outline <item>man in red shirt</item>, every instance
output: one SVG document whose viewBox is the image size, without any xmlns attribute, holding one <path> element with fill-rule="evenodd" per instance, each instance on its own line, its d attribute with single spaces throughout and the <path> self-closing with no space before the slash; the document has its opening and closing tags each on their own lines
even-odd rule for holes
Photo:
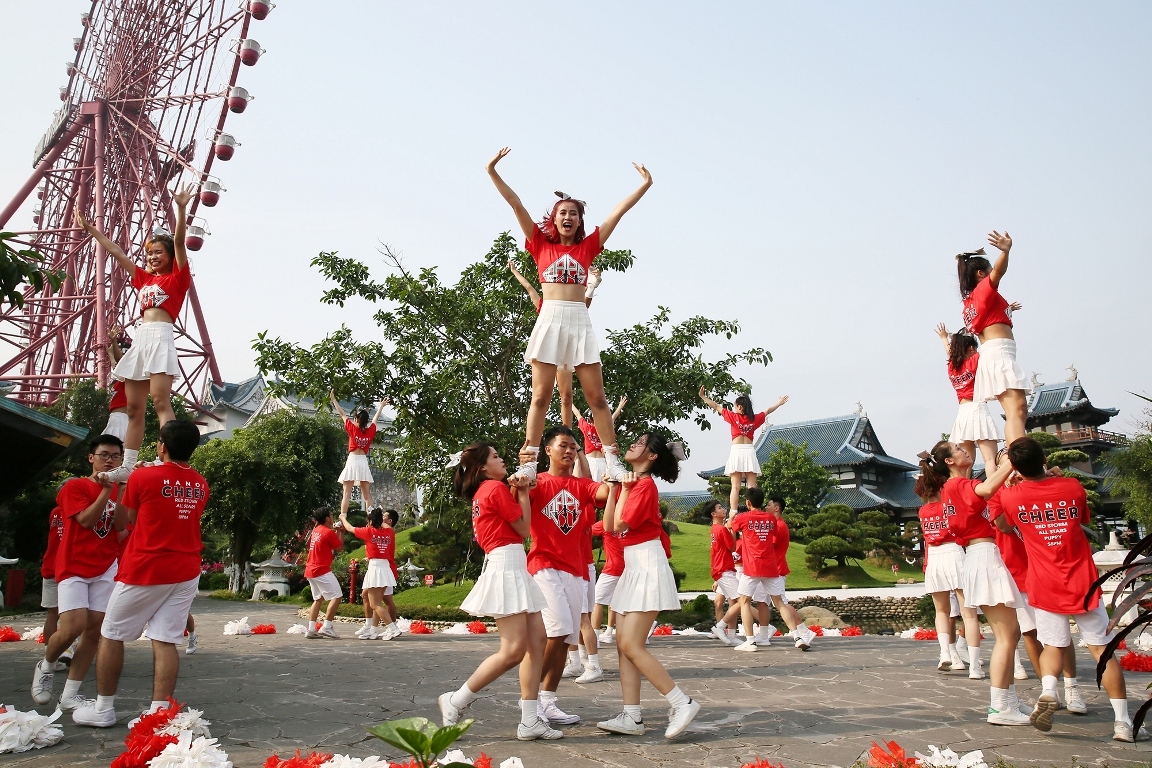
<svg viewBox="0 0 1152 768">
<path fill-rule="evenodd" d="M 118 467 L 123 457 L 123 443 L 116 436 L 102 435 L 91 442 L 88 458 L 93 470 L 91 477 L 68 480 L 57 494 L 57 505 L 62 510 L 63 524 L 54 565 L 54 576 L 57 582 L 58 628 L 46 642 L 44 659 L 37 663 L 31 693 L 36 704 L 45 704 L 51 701 L 55 663 L 77 638 L 82 638 L 72 660 L 67 681 L 58 706 L 65 711 L 77 709 L 86 702 L 79 694 L 80 685 L 95 655 L 99 642 L 100 628 L 117 573 L 117 535 L 113 523 L 118 486 L 100 476 Z"/>
<path fill-rule="evenodd" d="M 72 718 L 77 724 L 104 728 L 116 725 L 114 701 L 124 662 L 124 642 L 139 638 L 147 625 L 146 635 L 151 639 L 154 659 L 151 712 L 164 706 L 174 692 L 180 663 L 176 644 L 182 641 L 190 607 L 198 587 L 202 546 L 200 521 L 208 495 L 208 484 L 187 462 L 200 441 L 199 431 L 191 421 L 172 419 L 161 428 L 156 450 L 161 464 L 141 467 L 131 474 L 115 511 L 115 528 L 120 532 L 133 525 L 100 631 L 102 637 L 97 662 L 97 699 L 75 710 Z"/>
<path fill-rule="evenodd" d="M 64 522 L 61 507 L 55 506 L 50 513 L 49 521 L 47 546 L 42 559 L 41 571 L 42 585 L 41 607 L 46 608 L 46 617 L 44 627 L 44 642 L 48 643 L 57 629 L 58 619 L 58 596 L 57 583 L 55 579 L 55 562 L 60 540 L 62 539 Z"/>
<path fill-rule="evenodd" d="M 306 635 L 308 639 L 328 638 L 335 639 L 339 638 L 332 625 L 332 619 L 336 615 L 342 596 L 342 589 L 331 567 L 335 554 L 343 549 L 343 536 L 332 528 L 332 513 L 327 507 L 321 507 L 314 511 L 313 516 L 316 524 L 309 537 L 307 563 L 304 574 L 310 585 L 313 598 Z M 317 631 L 316 623 L 323 600 L 329 600 L 323 624 Z"/>
<path fill-rule="evenodd" d="M 759 645 L 768 645 L 774 628 L 769 624 L 762 624 L 757 635 L 752 636 L 752 602 L 767 604 L 769 597 L 769 588 L 772 580 L 780 576 L 774 545 L 776 519 L 761 509 L 764 496 L 762 489 L 750 488 L 747 493 L 748 511 L 737 516 L 733 522 L 733 533 L 739 533 L 744 545 L 742 561 L 744 568 L 739 580 L 738 589 L 741 616 L 747 634 L 745 642 L 737 646 L 735 651 L 756 652 Z"/>
<path fill-rule="evenodd" d="M 764 510 L 776 520 L 776 528 L 774 534 L 774 546 L 779 576 L 769 582 L 768 595 L 777 611 L 788 626 L 795 639 L 795 647 L 807 651 L 816 636 L 814 632 L 807 628 L 799 614 L 786 600 L 785 591 L 786 576 L 791 572 L 787 562 L 787 554 L 790 544 L 790 532 L 787 524 L 782 515 L 786 503 L 782 496 L 771 496 Z"/>
<path fill-rule="evenodd" d="M 1033 725 L 1041 731 L 1051 730 L 1053 713 L 1058 709 L 1057 678 L 1063 667 L 1064 649 L 1072 644 L 1069 620 L 1074 618 L 1082 638 L 1097 661 L 1115 633 L 1108 631 L 1109 618 L 1098 587 L 1093 593 L 1085 611 L 1085 596 L 1098 575 L 1089 544 L 1081 527 L 1090 517 L 1084 488 L 1076 479 L 1046 475 L 1044 451 L 1036 440 L 1027 436 L 1011 442 L 1007 456 L 1024 481 L 1000 491 L 1000 503 L 1005 513 L 995 519 L 1000 530 L 1019 529 L 1028 555 L 1027 592 L 1035 617 L 1037 639 L 1045 646 L 1039 657 L 1043 691 L 1030 718 Z M 1102 680 L 1115 713 L 1114 740 L 1134 742 L 1133 723 L 1129 717 L 1124 674 L 1114 657 L 1108 660 Z M 1138 737 L 1148 738 L 1143 728 Z"/>
<path fill-rule="evenodd" d="M 728 627 L 739 619 L 740 605 L 738 590 L 739 579 L 733 555 L 736 548 L 736 541 L 725 521 L 728 515 L 727 511 L 719 501 L 712 500 L 709 504 L 712 522 L 710 534 L 711 556 L 711 574 L 714 581 L 715 607 L 717 622 L 712 629 L 713 635 L 727 646 L 736 644 L 728 635 Z M 725 599 L 729 600 L 729 608 L 726 614 L 722 611 Z"/>
</svg>

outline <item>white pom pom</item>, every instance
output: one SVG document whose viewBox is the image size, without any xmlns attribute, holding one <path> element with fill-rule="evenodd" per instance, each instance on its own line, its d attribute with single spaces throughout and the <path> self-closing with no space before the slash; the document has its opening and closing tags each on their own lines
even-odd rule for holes
<svg viewBox="0 0 1152 768">
<path fill-rule="evenodd" d="M 224 635 L 244 635 L 253 634 L 248 622 L 248 617 L 246 616 L 237 621 L 231 621 L 226 623 L 223 631 Z"/>
</svg>

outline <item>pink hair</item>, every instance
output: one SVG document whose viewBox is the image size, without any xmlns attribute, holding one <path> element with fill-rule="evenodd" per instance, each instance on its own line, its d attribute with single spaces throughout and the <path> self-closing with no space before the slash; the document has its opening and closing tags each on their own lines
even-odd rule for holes
<svg viewBox="0 0 1152 768">
<path fill-rule="evenodd" d="M 580 243 L 585 237 L 584 221 L 585 215 L 584 204 L 579 200 L 572 198 L 558 200 L 551 211 L 537 224 L 546 240 L 551 243 L 558 243 L 560 239 L 554 223 L 558 208 L 565 203 L 571 203 L 576 206 L 580 215 L 580 224 L 575 236 L 575 242 Z"/>
</svg>

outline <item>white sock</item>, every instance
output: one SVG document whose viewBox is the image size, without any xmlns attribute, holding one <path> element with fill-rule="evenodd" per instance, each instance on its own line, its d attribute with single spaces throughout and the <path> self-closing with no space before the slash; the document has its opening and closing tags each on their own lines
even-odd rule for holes
<svg viewBox="0 0 1152 768">
<path fill-rule="evenodd" d="M 1049 695 L 1057 699 L 1057 678 L 1054 676 L 1046 675 L 1042 677 L 1042 695 Z"/>
<path fill-rule="evenodd" d="M 979 646 L 970 646 L 968 648 L 970 666 L 977 667 L 981 665 L 981 650 Z"/>
<path fill-rule="evenodd" d="M 1018 708 L 1020 702 L 1016 690 L 1015 684 L 1011 684 L 1007 690 L 1008 692 L 1005 700 L 1009 707 L 1014 708 Z"/>
<path fill-rule="evenodd" d="M 715 627 L 722 630 L 726 632 L 728 628 L 727 624 L 722 619 L 716 622 Z"/>
<path fill-rule="evenodd" d="M 542 708 L 556 701 L 557 696 L 555 691 L 540 690 L 538 699 L 540 707 Z"/>
<path fill-rule="evenodd" d="M 634 723 L 642 723 L 642 713 L 640 705 L 623 705 L 623 711 Z"/>
<path fill-rule="evenodd" d="M 332 628 L 332 624 L 331 620 L 325 619 L 323 622 L 322 627 L 325 628 L 330 629 Z"/>
<path fill-rule="evenodd" d="M 599 653 L 595 654 L 588 654 L 586 659 L 587 665 L 597 670 L 600 666 L 599 661 Z"/>
<path fill-rule="evenodd" d="M 567 655 L 568 661 L 568 665 L 571 666 L 576 665 L 581 663 L 580 659 L 580 655 L 578 651 L 568 651 Z"/>
<path fill-rule="evenodd" d="M 364 626 L 367 628 L 372 627 L 373 625 L 372 619 L 366 617 Z"/>
<path fill-rule="evenodd" d="M 165 700 L 154 700 L 150 702 L 149 711 L 154 712 L 168 707 L 168 702 Z"/>
<path fill-rule="evenodd" d="M 520 700 L 521 714 L 521 723 L 526 726 L 533 726 L 539 719 L 539 706 L 537 700 Z"/>
<path fill-rule="evenodd" d="M 941 660 L 949 660 L 950 656 L 949 654 L 951 643 L 951 639 L 950 635 L 944 634 L 938 634 L 938 639 L 940 647 L 940 656 Z"/>
<path fill-rule="evenodd" d="M 1129 723 L 1130 721 L 1128 711 L 1128 703 L 1126 699 L 1109 699 L 1115 714 L 1115 721 Z"/>
<path fill-rule="evenodd" d="M 665 697 L 671 707 L 677 707 L 688 703 L 689 697 L 676 685 Z"/>
<path fill-rule="evenodd" d="M 1014 667 L 1021 667 L 1022 665 L 1020 651 L 1018 648 L 1014 653 Z"/>
<path fill-rule="evenodd" d="M 123 457 L 122 466 L 130 469 L 134 468 L 138 460 L 139 449 L 129 449 L 125 448 L 123 452 Z"/>
<path fill-rule="evenodd" d="M 398 630 L 398 626 L 394 620 L 387 625 L 390 629 L 394 630 Z"/>
<path fill-rule="evenodd" d="M 586 665 L 589 655 L 586 650 L 586 646 L 578 646 L 579 659 L 582 665 Z"/>
<path fill-rule="evenodd" d="M 990 688 L 990 704 L 992 709 L 999 711 L 1004 711 L 1007 707 L 1008 689 L 1004 689 L 993 687 Z"/>
<path fill-rule="evenodd" d="M 1070 677 L 1064 676 L 1064 685 L 1065 689 L 1079 686 L 1078 685 L 1078 679 L 1075 677 Z"/>
<path fill-rule="evenodd" d="M 65 683 L 63 692 L 61 696 L 61 699 L 69 698 L 78 694 L 81 685 L 83 681 L 81 680 L 74 680 L 68 679 Z"/>
<path fill-rule="evenodd" d="M 465 708 L 472 702 L 475 697 L 475 692 L 471 691 L 465 682 L 450 698 L 450 703 L 455 707 L 459 709 Z"/>
<path fill-rule="evenodd" d="M 95 710 L 98 712 L 108 711 L 113 709 L 115 696 L 106 696 L 98 695 L 95 704 Z"/>
</svg>

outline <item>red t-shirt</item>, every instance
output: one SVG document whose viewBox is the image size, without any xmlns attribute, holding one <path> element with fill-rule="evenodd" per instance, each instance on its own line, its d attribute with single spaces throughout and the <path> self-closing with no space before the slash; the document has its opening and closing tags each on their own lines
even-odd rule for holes
<svg viewBox="0 0 1152 768">
<path fill-rule="evenodd" d="M 43 579 L 54 579 L 56 555 L 64 532 L 64 522 L 61 508 L 57 505 L 50 513 L 47 547 L 43 557 L 40 571 Z"/>
<path fill-rule="evenodd" d="M 591 527 L 589 527 L 584 537 L 584 541 L 583 545 L 585 561 L 585 571 L 584 569 L 585 580 L 588 580 L 589 566 L 595 564 L 595 559 L 593 549 Z M 589 515 L 589 519 L 595 519 L 596 515 L 596 511 L 594 507 L 589 507 L 585 513 Z"/>
<path fill-rule="evenodd" d="M 743 567 L 743 560 L 744 546 L 743 539 L 737 539 L 735 548 L 733 550 L 733 561 L 736 566 Z"/>
<path fill-rule="evenodd" d="M 71 577 L 93 578 L 105 573 L 116 560 L 118 551 L 118 535 L 113 525 L 115 506 L 119 491 L 119 484 L 114 488 L 103 511 L 92 528 L 83 528 L 74 517 L 95 502 L 102 491 L 102 485 L 88 478 L 76 478 L 65 483 L 58 493 L 57 500 L 64 522 L 63 532 L 58 546 L 54 568 L 55 577 L 58 582 Z"/>
<path fill-rule="evenodd" d="M 478 544 L 485 553 L 507 544 L 523 544 L 523 537 L 512 528 L 510 522 L 522 517 L 524 512 L 507 485 L 495 480 L 488 479 L 483 481 L 473 497 L 472 506 L 472 525 Z"/>
<path fill-rule="evenodd" d="M 141 313 L 150 308 L 159 308 L 165 310 L 174 321 L 178 316 L 183 302 L 191 284 L 191 276 L 189 268 L 179 269 L 173 258 L 172 272 L 160 275 L 151 274 L 137 265 L 132 277 L 132 286 L 138 290 Z"/>
<path fill-rule="evenodd" d="M 346 431 L 349 436 L 349 441 L 348 450 L 350 453 L 357 449 L 362 450 L 366 453 L 369 451 L 376 435 L 377 428 L 375 423 L 370 424 L 366 430 L 361 430 L 358 425 L 350 419 L 346 419 L 345 424 Z"/>
<path fill-rule="evenodd" d="M 730 424 L 732 438 L 743 437 L 752 439 L 755 432 L 766 421 L 766 413 L 759 413 L 750 418 L 743 414 L 738 414 L 727 409 L 722 409 L 721 414 L 724 421 Z"/>
<path fill-rule="evenodd" d="M 790 530 L 787 525 L 782 516 L 776 516 L 776 529 L 774 533 L 774 545 L 779 573 L 782 577 L 790 574 L 790 569 L 787 562 L 787 552 L 790 545 Z"/>
<path fill-rule="evenodd" d="M 733 521 L 733 531 L 741 534 L 741 539 L 745 544 L 743 555 L 744 574 L 750 577 L 767 577 L 772 578 L 780 576 L 774 545 L 774 537 L 777 517 L 760 510 L 754 510 L 739 514 Z"/>
<path fill-rule="evenodd" d="M 597 521 L 591 528 L 592 535 L 602 537 L 602 547 L 605 554 L 605 565 L 600 573 L 611 576 L 620 576 L 624 569 L 624 557 L 623 553 L 624 543 L 627 532 L 623 533 L 616 532 L 612 533 L 606 532 L 602 521 Z"/>
<path fill-rule="evenodd" d="M 538 226 L 534 226 L 532 236 L 525 244 L 525 248 L 535 259 L 541 283 L 576 284 L 582 285 L 587 283 L 588 272 L 594 259 L 603 249 L 600 244 L 599 227 L 577 244 L 566 246 L 559 243 L 551 243 L 547 241 Z"/>
<path fill-rule="evenodd" d="M 949 525 L 949 520 L 944 502 L 930 502 L 921 506 L 919 510 L 919 517 L 925 545 L 936 546 L 947 543 L 959 543 Z"/>
<path fill-rule="evenodd" d="M 950 531 L 957 540 L 967 543 L 979 538 L 995 539 L 994 527 L 990 524 L 987 502 L 975 492 L 975 487 L 980 485 L 981 481 L 968 478 L 950 478 L 941 489 L 940 497 L 944 505 Z"/>
<path fill-rule="evenodd" d="M 1009 304 L 992 284 L 990 278 L 984 278 L 963 302 L 963 318 L 965 327 L 974 335 L 979 335 L 989 326 L 995 324 L 1006 324 L 1011 326 L 1012 322 L 1009 310 Z"/>
<path fill-rule="evenodd" d="M 959 370 L 954 369 L 950 360 L 946 364 L 948 375 L 951 383 L 954 388 L 959 401 L 970 400 L 974 399 L 974 382 L 979 359 L 979 353 L 975 353 L 966 359 Z"/>
<path fill-rule="evenodd" d="M 1084 487 L 1075 478 L 1053 477 L 1040 481 L 1024 481 L 1013 487 L 1001 489 L 1000 501 L 1008 517 L 1021 533 L 1028 555 L 1027 592 L 1030 606 L 1058 614 L 1079 614 L 1085 612 L 1084 597 L 1092 583 L 1098 576 L 1088 541 L 1081 527 L 1090 518 Z M 1094 610 L 1100 601 L 1101 593 L 1097 588 L 1086 610 Z"/>
<path fill-rule="evenodd" d="M 667 559 L 671 560 L 672 556 L 671 541 L 667 531 L 661 528 L 660 537 L 661 544 Z"/>
<path fill-rule="evenodd" d="M 723 573 L 735 570 L 735 563 L 732 554 L 736 544 L 732 534 L 723 524 L 712 524 L 711 529 L 711 575 L 714 581 L 719 579 Z"/>
<path fill-rule="evenodd" d="M 124 557 L 127 548 L 129 539 L 135 527 L 135 523 L 128 522 L 123 532 L 118 532 L 118 553 L 117 557 L 122 566 Z"/>
<path fill-rule="evenodd" d="M 646 475 L 636 482 L 630 489 L 623 508 L 619 513 L 620 520 L 629 526 L 627 540 L 624 546 L 634 546 L 660 537 L 663 532 L 662 521 L 659 508 L 658 489 L 653 479 Z"/>
<path fill-rule="evenodd" d="M 537 486 L 530 491 L 531 505 L 530 532 L 532 540 L 527 562 L 529 572 L 534 574 L 540 570 L 549 568 L 564 571 L 582 578 L 586 577 L 587 571 L 582 545 L 585 529 L 590 527 L 594 522 L 584 509 L 595 505 L 595 495 L 601 485 L 589 479 L 572 476 L 562 477 L 545 472 L 537 475 Z"/>
<path fill-rule="evenodd" d="M 316 525 L 309 537 L 307 563 L 304 575 L 307 578 L 314 578 L 330 572 L 335 553 L 343 548 L 343 537 L 334 530 L 322 525 Z"/>
<path fill-rule="evenodd" d="M 115 380 L 110 387 L 112 393 L 109 404 L 109 410 L 110 412 L 120 408 L 127 408 L 127 401 L 123 381 Z"/>
<path fill-rule="evenodd" d="M 1027 594 L 1028 555 L 1022 536 L 1018 528 L 1014 528 L 1007 534 L 995 526 L 996 542 L 1001 554 L 1002 559 L 1010 572 L 1019 591 Z M 1000 499 L 1003 488 L 988 500 L 990 519 L 994 520 L 1005 513 Z"/>
<path fill-rule="evenodd" d="M 194 468 L 169 461 L 157 466 L 139 468 L 130 475 L 124 494 L 122 505 L 137 512 L 134 528 L 129 536 L 116 579 L 122 583 L 140 585 L 171 584 L 187 581 L 200 575 L 202 543 L 201 536 L 201 517 L 210 492 L 207 482 Z"/>
<path fill-rule="evenodd" d="M 394 560 L 395 550 L 395 531 L 390 527 L 375 528 L 366 526 L 353 529 L 353 535 L 365 542 L 365 550 L 367 559 L 377 559 Z"/>
<path fill-rule="evenodd" d="M 542 297 L 537 299 L 535 303 L 535 307 L 538 313 L 541 311 L 543 299 L 542 300 Z"/>
<path fill-rule="evenodd" d="M 585 420 L 582 415 L 577 414 L 577 425 L 584 437 L 584 448 L 586 453 L 598 451 L 603 451 L 603 445 L 599 437 L 595 426 L 591 423 Z"/>
</svg>

